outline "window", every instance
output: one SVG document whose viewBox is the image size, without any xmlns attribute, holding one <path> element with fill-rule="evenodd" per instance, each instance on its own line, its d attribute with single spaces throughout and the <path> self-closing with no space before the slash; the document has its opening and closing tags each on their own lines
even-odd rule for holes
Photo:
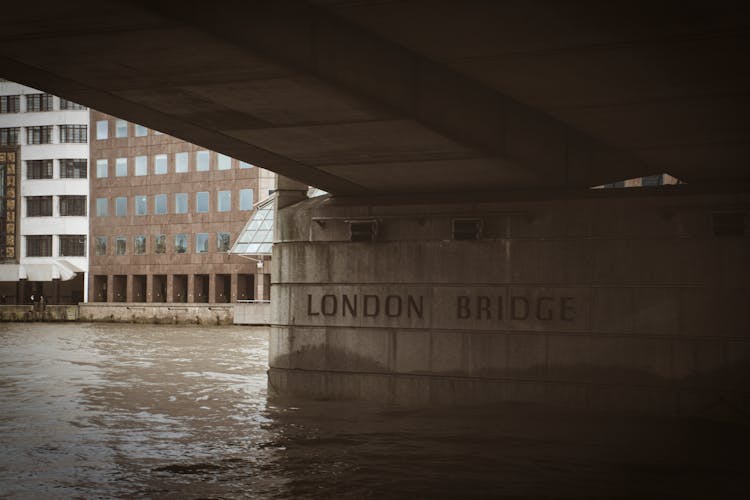
<svg viewBox="0 0 750 500">
<path fill-rule="evenodd" d="M 52 132 L 53 126 L 49 125 L 50 126 L 40 126 L 26 127 L 27 135 L 27 144 L 52 144 Z"/>
<path fill-rule="evenodd" d="M 373 220 L 363 220 L 359 221 L 349 221 L 350 237 L 350 241 L 358 242 L 373 241 L 377 238 L 377 221 Z"/>
<path fill-rule="evenodd" d="M 52 257 L 52 235 L 43 235 L 41 236 L 26 236 L 26 257 Z"/>
<path fill-rule="evenodd" d="M 134 126 L 134 133 L 135 137 L 143 137 L 148 135 L 148 128 L 142 125 L 136 124 Z"/>
<path fill-rule="evenodd" d="M 77 179 L 83 179 L 87 178 L 87 159 L 60 159 L 60 178 Z"/>
<path fill-rule="evenodd" d="M 96 216 L 108 216 L 108 198 L 96 198 Z"/>
<path fill-rule="evenodd" d="M 209 171 L 209 151 L 196 151 L 196 171 Z"/>
<path fill-rule="evenodd" d="M 26 197 L 27 211 L 27 217 L 52 216 L 52 196 L 32 196 L 30 197 Z"/>
<path fill-rule="evenodd" d="M 116 177 L 124 177 L 128 175 L 127 168 L 127 158 L 116 158 L 116 169 L 115 173 Z"/>
<path fill-rule="evenodd" d="M 167 194 L 160 194 L 155 196 L 155 208 L 154 210 L 155 214 L 165 214 L 168 212 L 167 207 Z"/>
<path fill-rule="evenodd" d="M 231 158 L 223 154 L 217 154 L 217 166 L 218 170 L 226 170 L 231 169 Z"/>
<path fill-rule="evenodd" d="M 63 98 L 60 98 L 60 110 L 87 110 L 86 106 L 81 105 Z"/>
<path fill-rule="evenodd" d="M 20 112 L 20 95 L 8 95 L 6 96 L 0 96 L 0 114 L 12 113 L 16 113 Z"/>
<path fill-rule="evenodd" d="M 52 160 L 30 160 L 26 162 L 27 170 L 27 179 L 53 179 L 53 165 Z"/>
<path fill-rule="evenodd" d="M 0 128 L 0 145 L 18 145 L 18 136 L 20 128 L 18 127 L 11 127 L 7 128 Z"/>
<path fill-rule="evenodd" d="M 59 211 L 61 216 L 86 216 L 86 195 L 80 195 L 78 196 L 60 196 L 59 201 Z"/>
<path fill-rule="evenodd" d="M 115 216 L 127 216 L 127 197 L 117 197 L 115 200 Z"/>
<path fill-rule="evenodd" d="M 175 214 L 184 214 L 188 212 L 188 197 L 187 193 L 175 193 Z"/>
<path fill-rule="evenodd" d="M 126 253 L 126 238 L 123 236 L 118 236 L 114 238 L 115 240 L 115 255 L 125 255 Z"/>
<path fill-rule="evenodd" d="M 52 111 L 53 107 L 53 97 L 51 94 L 43 93 L 36 94 L 26 94 L 26 112 Z"/>
<path fill-rule="evenodd" d="M 144 255 L 146 252 L 146 235 L 136 235 L 134 238 L 134 255 Z"/>
<path fill-rule="evenodd" d="M 208 253 L 208 233 L 196 233 L 196 253 Z"/>
<path fill-rule="evenodd" d="M 147 214 L 147 195 L 136 195 L 135 198 L 135 215 L 139 216 Z"/>
<path fill-rule="evenodd" d="M 166 234 L 159 234 L 154 237 L 155 245 L 154 250 L 156 254 L 166 254 Z"/>
<path fill-rule="evenodd" d="M 228 252 L 230 248 L 231 244 L 231 234 L 226 232 L 218 232 L 217 235 L 217 250 L 221 252 Z"/>
<path fill-rule="evenodd" d="M 115 138 L 124 138 L 128 136 L 128 124 L 126 120 L 118 119 L 115 122 Z"/>
<path fill-rule="evenodd" d="M 659 175 L 646 176 L 641 179 L 641 186 L 659 186 L 663 184 L 663 177 L 660 173 Z"/>
<path fill-rule="evenodd" d="M 147 156 L 135 156 L 135 176 L 143 176 L 147 175 Z"/>
<path fill-rule="evenodd" d="M 240 161 L 239 164 L 239 168 L 243 169 L 252 168 L 255 166 L 251 164 L 243 161 Z"/>
<path fill-rule="evenodd" d="M 87 143 L 88 133 L 87 125 L 59 125 L 60 139 L 60 143 Z"/>
<path fill-rule="evenodd" d="M 175 234 L 175 253 L 187 253 L 188 240 L 187 235 L 183 233 Z"/>
<path fill-rule="evenodd" d="M 231 210 L 231 191 L 219 191 L 217 199 L 217 212 L 226 212 Z"/>
<path fill-rule="evenodd" d="M 209 192 L 196 192 L 196 213 L 207 213 L 209 210 Z"/>
<path fill-rule="evenodd" d="M 160 154 L 155 156 L 155 174 L 167 174 L 168 167 L 167 162 L 167 154 Z"/>
<path fill-rule="evenodd" d="M 100 159 L 96 161 L 96 166 L 97 178 L 104 178 L 108 177 L 108 159 Z"/>
<path fill-rule="evenodd" d="M 103 256 L 107 255 L 107 237 L 95 237 L 95 255 L 99 256 Z"/>
<path fill-rule="evenodd" d="M 60 245 L 59 252 L 59 256 L 85 256 L 86 244 L 86 235 L 59 235 L 59 241 Z"/>
<path fill-rule="evenodd" d="M 482 222 L 480 219 L 457 219 L 453 221 L 453 226 L 452 231 L 454 240 L 477 240 L 481 238 Z"/>
<path fill-rule="evenodd" d="M 101 120 L 96 122 L 96 140 L 108 139 L 108 120 Z"/>
<path fill-rule="evenodd" d="M 240 189 L 240 197 L 239 206 L 240 210 L 252 210 L 253 206 L 253 189 Z"/>
<path fill-rule="evenodd" d="M 189 154 L 186 152 L 175 153 L 175 173 L 181 173 L 188 172 L 188 162 Z"/>
</svg>

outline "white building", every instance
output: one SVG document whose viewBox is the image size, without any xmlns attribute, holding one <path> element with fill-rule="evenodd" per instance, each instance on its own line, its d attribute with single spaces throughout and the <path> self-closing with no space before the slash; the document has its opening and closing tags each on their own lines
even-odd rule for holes
<svg viewBox="0 0 750 500">
<path fill-rule="evenodd" d="M 11 226 L 15 233 L 15 258 L 6 257 L 0 264 L 0 291 L 3 303 L 28 303 L 32 294 L 43 294 L 49 303 L 75 303 L 86 300 L 88 258 L 86 254 L 89 229 L 87 212 L 89 187 L 88 173 L 89 144 L 89 112 L 87 108 L 58 97 L 10 81 L 0 80 L 0 148 L 19 145 L 15 186 L 4 186 L 3 194 L 15 193 L 16 215 L 8 218 L 17 217 L 15 227 Z M 4 232 L 8 223 L 4 222 Z"/>
</svg>

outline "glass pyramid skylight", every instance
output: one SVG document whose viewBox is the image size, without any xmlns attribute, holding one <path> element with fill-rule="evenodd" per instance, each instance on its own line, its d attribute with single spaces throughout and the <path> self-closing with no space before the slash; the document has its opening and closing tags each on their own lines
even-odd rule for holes
<svg viewBox="0 0 750 500">
<path fill-rule="evenodd" d="M 239 236 L 232 247 L 229 253 L 240 255 L 271 255 L 272 251 L 274 218 L 274 198 L 273 196 L 261 202 L 256 206 L 256 210 L 240 233 Z"/>
</svg>

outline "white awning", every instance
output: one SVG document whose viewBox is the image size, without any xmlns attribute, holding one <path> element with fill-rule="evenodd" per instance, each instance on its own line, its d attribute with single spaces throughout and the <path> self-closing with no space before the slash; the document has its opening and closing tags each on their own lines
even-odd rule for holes
<svg viewBox="0 0 750 500">
<path fill-rule="evenodd" d="M 52 279 L 60 275 L 58 274 L 55 264 L 25 264 L 21 266 L 23 267 L 21 275 L 25 274 L 26 279 L 30 281 L 52 281 Z"/>
<path fill-rule="evenodd" d="M 74 278 L 77 273 L 81 273 L 86 272 L 74 264 L 66 260 L 59 260 L 57 261 L 60 278 L 63 282 Z"/>
<path fill-rule="evenodd" d="M 0 267 L 0 281 L 18 281 L 19 279 L 20 266 L 17 264 L 2 264 Z"/>
</svg>

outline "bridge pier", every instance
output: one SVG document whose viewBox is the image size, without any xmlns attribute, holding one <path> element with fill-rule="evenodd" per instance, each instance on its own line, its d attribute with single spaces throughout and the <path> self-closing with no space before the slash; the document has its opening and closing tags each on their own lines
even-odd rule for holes
<svg viewBox="0 0 750 500">
<path fill-rule="evenodd" d="M 675 188 L 667 192 L 643 190 L 594 191 L 537 201 L 531 196 L 505 201 L 462 202 L 402 200 L 359 202 L 353 199 L 315 198 L 281 209 L 277 218 L 277 241 L 273 254 L 272 320 L 269 383 L 275 393 L 318 398 L 369 399 L 408 405 L 482 403 L 505 401 L 538 402 L 585 408 L 676 415 L 750 411 L 750 314 L 750 247 L 745 210 L 750 199 L 748 194 L 702 194 Z"/>
</svg>

